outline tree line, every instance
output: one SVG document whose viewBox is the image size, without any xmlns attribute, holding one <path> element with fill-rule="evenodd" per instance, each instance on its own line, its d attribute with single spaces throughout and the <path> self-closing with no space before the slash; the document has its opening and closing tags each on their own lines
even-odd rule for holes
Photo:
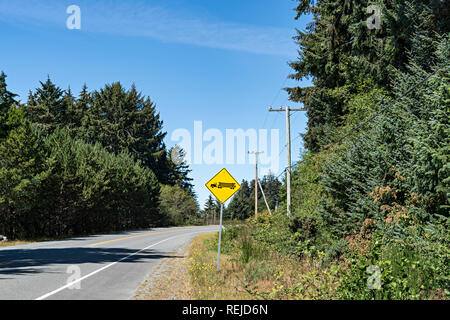
<svg viewBox="0 0 450 320">
<path fill-rule="evenodd" d="M 128 91 L 119 83 L 108 84 L 99 90 L 89 92 L 85 84 L 77 98 L 69 89 L 63 90 L 54 84 L 49 78 L 35 90 L 30 92 L 26 103 L 17 102 L 17 95 L 7 89 L 6 76 L 3 72 L 0 77 L 0 234 L 5 234 L 9 239 L 28 238 L 57 237 L 184 223 L 191 218 L 196 219 L 198 212 L 198 207 L 189 175 L 190 169 L 183 161 L 174 163 L 171 156 L 173 149 L 167 150 L 164 141 L 163 123 L 154 103 L 147 97 L 138 92 L 134 85 Z M 181 219 L 174 217 L 160 205 L 168 189 L 176 190 L 193 209 Z"/>
</svg>

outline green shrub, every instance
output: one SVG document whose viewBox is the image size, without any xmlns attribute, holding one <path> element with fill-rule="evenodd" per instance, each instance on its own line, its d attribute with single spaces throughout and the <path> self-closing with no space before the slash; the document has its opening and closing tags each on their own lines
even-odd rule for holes
<svg viewBox="0 0 450 320">
<path fill-rule="evenodd" d="M 195 223 L 199 217 L 199 208 L 195 198 L 187 191 L 177 185 L 173 186 L 165 185 L 161 185 L 160 204 L 160 209 L 161 213 L 166 219 L 164 222 L 165 225 L 186 225 L 190 223 Z"/>
<path fill-rule="evenodd" d="M 433 236 L 429 233 L 422 233 L 415 227 L 407 228 L 404 234 L 397 233 L 394 239 L 384 240 L 381 232 L 373 238 L 364 254 L 355 250 L 346 257 L 349 263 L 349 271 L 343 275 L 343 281 L 339 289 L 340 297 L 345 299 L 448 299 L 450 285 L 448 261 L 450 250 L 448 246 L 449 238 L 444 227 L 432 227 Z M 379 268 L 381 273 L 381 289 L 370 289 L 368 285 L 369 274 L 367 273 L 370 266 L 375 266 Z"/>
</svg>

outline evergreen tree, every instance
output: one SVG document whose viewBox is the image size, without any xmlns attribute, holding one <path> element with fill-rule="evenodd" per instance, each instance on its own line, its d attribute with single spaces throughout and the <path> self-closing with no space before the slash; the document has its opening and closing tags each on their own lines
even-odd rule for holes
<svg viewBox="0 0 450 320">
<path fill-rule="evenodd" d="M 17 103 L 15 99 L 17 95 L 7 90 L 6 75 L 2 72 L 0 75 L 0 139 L 5 138 L 7 134 L 8 128 L 6 124 L 8 116 L 8 112 L 11 107 Z"/>
<path fill-rule="evenodd" d="M 203 216 L 205 220 L 210 220 L 211 222 L 215 214 L 216 215 L 218 210 L 217 203 L 210 194 L 209 196 L 205 203 L 203 211 Z"/>
<path fill-rule="evenodd" d="M 68 110 L 67 105 L 68 101 L 71 101 L 71 97 L 53 83 L 52 83 L 49 76 L 46 82 L 40 82 L 41 87 L 36 89 L 35 93 L 30 92 L 28 102 L 25 109 L 29 120 L 36 125 L 47 134 L 52 133 L 56 128 L 65 126 L 67 123 Z"/>
<path fill-rule="evenodd" d="M 189 173 L 192 171 L 186 163 L 184 159 L 185 152 L 178 145 L 169 149 L 167 162 L 168 164 L 168 183 L 171 185 L 177 185 L 188 192 L 195 197 L 195 193 L 191 182 L 193 179 L 189 177 Z"/>
<path fill-rule="evenodd" d="M 88 131 L 94 129 L 89 126 L 89 116 L 90 108 L 92 105 L 92 96 L 88 89 L 86 84 L 84 84 L 78 98 L 73 106 L 73 112 L 72 127 L 77 128 L 77 136 L 81 138 L 85 136 L 82 131 L 83 128 Z"/>
<path fill-rule="evenodd" d="M 194 197 L 188 192 L 177 185 L 173 186 L 163 185 L 161 189 L 161 200 L 160 209 L 165 217 L 167 217 L 166 225 L 184 225 L 189 222 L 195 222 L 199 217 L 199 208 L 197 203 Z"/>
<path fill-rule="evenodd" d="M 65 92 L 64 90 L 63 99 L 63 103 L 65 107 L 65 114 L 62 120 L 62 125 L 66 126 L 70 128 L 73 128 L 78 119 L 77 119 L 75 107 L 76 103 L 76 100 L 72 93 L 70 86 Z"/>
<path fill-rule="evenodd" d="M 83 133 L 86 140 L 94 143 L 99 141 L 107 150 L 116 154 L 126 150 L 130 152 L 144 166 L 153 170 L 161 183 L 168 184 L 168 172 L 167 157 L 163 140 L 166 134 L 162 129 L 162 122 L 159 115 L 156 111 L 156 107 L 150 99 L 137 92 L 134 84 L 129 91 L 125 90 L 120 83 L 113 83 L 92 94 L 92 100 L 88 118 L 83 123 Z M 89 101 L 89 97 L 85 97 L 85 101 Z"/>
<path fill-rule="evenodd" d="M 269 173 L 269 174 L 263 177 L 261 181 L 261 185 L 266 197 L 266 199 L 271 210 L 274 210 L 281 200 L 280 197 L 280 189 L 282 185 L 280 181 L 271 173 Z M 264 207 L 262 208 L 266 208 L 266 206 L 263 199 L 262 200 Z"/>
<path fill-rule="evenodd" d="M 433 0 L 409 0 L 405 1 L 385 0 L 374 3 L 370 1 L 340 0 L 321 0 L 317 1 L 299 0 L 297 19 L 306 14 L 313 14 L 313 21 L 305 31 L 298 30 L 298 34 L 295 38 L 299 46 L 299 59 L 290 63 L 294 73 L 289 77 L 295 80 L 311 78 L 314 86 L 305 88 L 296 87 L 287 89 L 292 101 L 303 103 L 308 113 L 308 130 L 304 137 L 306 149 L 316 152 L 335 139 L 339 128 L 343 123 L 342 118 L 349 112 L 345 107 L 362 82 L 372 80 L 376 87 L 391 88 L 390 77 L 394 69 L 405 70 L 409 53 L 413 46 L 414 33 L 420 29 L 424 36 L 420 41 L 429 52 L 423 50 L 424 57 L 433 50 L 433 43 L 423 41 L 437 31 L 443 34 L 449 31 L 449 24 L 442 21 L 441 4 Z M 370 15 L 365 11 L 369 4 L 376 4 L 381 10 L 381 29 L 368 29 L 366 20 Z M 422 61 L 426 63 L 426 58 Z"/>
<path fill-rule="evenodd" d="M 47 155 L 46 151 L 42 146 L 42 140 L 30 124 L 25 118 L 23 109 L 11 106 L 7 114 L 6 125 L 10 128 L 6 138 L 0 141 L 0 234 L 6 234 L 13 239 L 17 237 L 27 238 L 39 235 L 38 229 L 40 214 L 34 210 L 40 205 L 45 205 L 40 197 L 40 193 L 42 185 L 50 173 L 46 168 L 45 163 Z"/>
<path fill-rule="evenodd" d="M 235 195 L 226 209 L 224 213 L 224 218 L 233 220 L 235 219 L 239 220 L 243 220 L 249 217 L 253 214 L 254 204 L 252 207 L 252 202 L 255 200 L 251 198 L 252 193 L 249 184 L 245 179 L 241 183 L 241 188 Z"/>
<path fill-rule="evenodd" d="M 429 221 L 434 214 L 448 215 L 448 199 L 449 189 L 448 178 L 449 123 L 448 118 L 449 82 L 447 74 L 449 70 L 448 66 L 440 73 L 427 81 L 419 87 L 405 100 L 401 100 L 374 120 L 366 130 L 345 142 L 340 151 L 324 167 L 321 183 L 330 197 L 324 197 L 321 212 L 327 223 L 336 233 L 341 235 L 346 231 L 352 230 L 368 218 L 383 221 L 391 219 L 390 214 L 402 212 L 416 223 L 422 224 Z M 393 92 L 398 98 L 409 88 L 423 79 L 427 72 L 415 59 L 421 60 L 421 55 L 411 57 L 409 72 L 397 71 L 395 79 L 397 86 Z M 438 50 L 434 55 L 429 57 L 430 61 L 436 60 L 437 65 L 431 68 L 443 67 L 450 60 L 448 37 L 444 37 L 439 41 Z"/>
</svg>

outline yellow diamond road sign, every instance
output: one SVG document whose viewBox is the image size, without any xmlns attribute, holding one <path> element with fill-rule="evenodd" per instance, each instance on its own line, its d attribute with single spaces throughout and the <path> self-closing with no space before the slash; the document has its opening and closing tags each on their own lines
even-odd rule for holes
<svg viewBox="0 0 450 320">
<path fill-rule="evenodd" d="M 209 181 L 206 184 L 206 186 L 217 199 L 218 200 L 223 203 L 227 201 L 230 197 L 238 191 L 241 187 L 238 182 L 234 179 L 228 171 L 224 168 L 218 173 Z"/>
</svg>

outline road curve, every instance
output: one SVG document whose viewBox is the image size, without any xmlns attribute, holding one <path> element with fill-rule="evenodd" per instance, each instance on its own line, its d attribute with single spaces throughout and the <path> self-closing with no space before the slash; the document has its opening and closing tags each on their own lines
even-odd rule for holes
<svg viewBox="0 0 450 320">
<path fill-rule="evenodd" d="M 44 242 L 8 247 L 0 249 L 0 300 L 103 300 L 122 300 L 132 298 L 140 285 L 145 279 L 153 267 L 160 263 L 162 259 L 171 257 L 172 252 L 190 241 L 199 234 L 218 231 L 218 226 L 202 226 L 195 227 L 157 228 L 148 230 L 84 237 L 58 241 Z"/>
</svg>

